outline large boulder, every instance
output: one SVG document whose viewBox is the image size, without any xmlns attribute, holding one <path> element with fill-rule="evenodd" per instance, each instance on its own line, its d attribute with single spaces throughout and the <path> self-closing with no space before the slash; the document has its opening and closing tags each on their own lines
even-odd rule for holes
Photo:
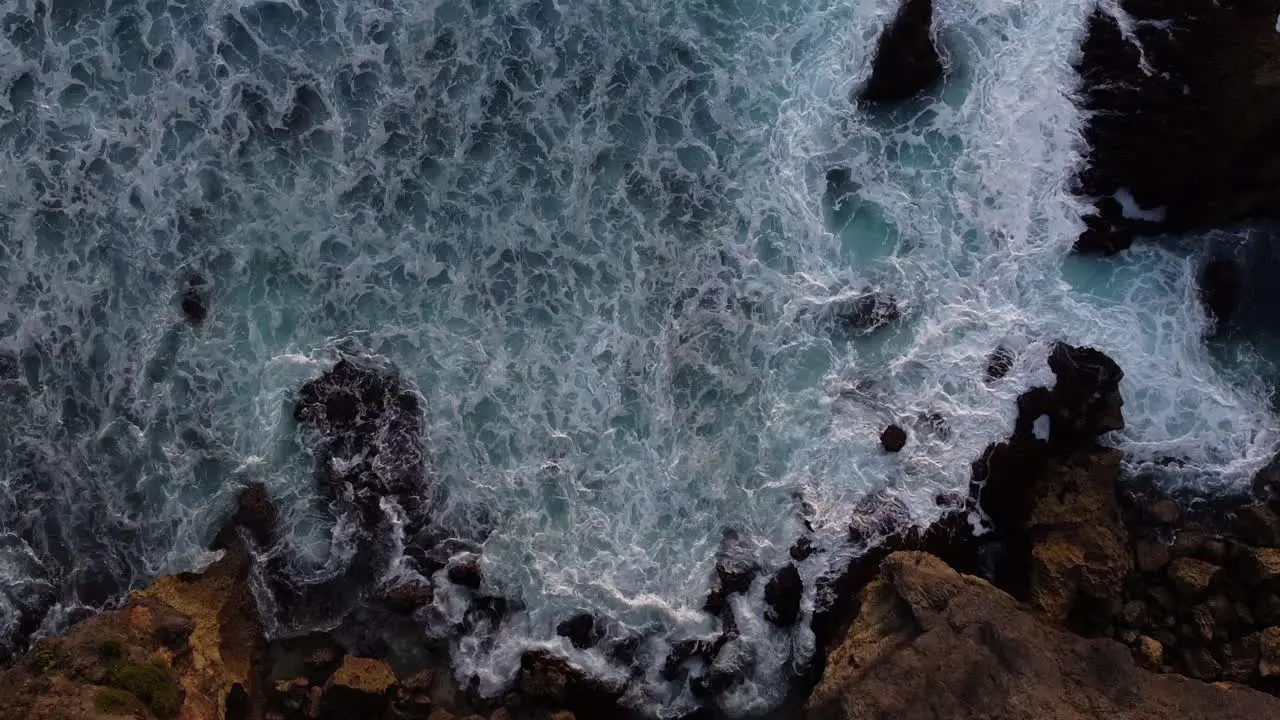
<svg viewBox="0 0 1280 720">
<path fill-rule="evenodd" d="M 1089 640 L 1047 625 L 1023 609 L 1016 600 L 981 579 L 958 573 L 934 556 L 922 553 L 894 553 L 883 562 L 878 578 L 862 591 L 859 612 L 828 657 L 823 676 L 808 701 L 805 716 L 811 720 L 868 720 L 891 717 L 912 720 L 956 720 L 981 717 L 993 720 L 1074 720 L 1103 717 L 1130 720 L 1165 720 L 1172 717 L 1207 720 L 1250 719 L 1278 716 L 1280 700 L 1246 689 L 1213 686 L 1173 676 L 1157 675 L 1139 668 L 1124 647 L 1109 640 Z"/>
<path fill-rule="evenodd" d="M 944 75 L 945 65 L 933 38 L 933 0 L 904 0 L 896 15 L 879 39 L 870 77 L 859 96 L 862 101 L 872 103 L 893 103 L 907 100 L 937 84 Z"/>
<path fill-rule="evenodd" d="M 1114 252 L 1126 248 L 1136 236 L 1225 226 L 1248 219 L 1280 216 L 1280 45 L 1280 34 L 1275 30 L 1280 1 L 1221 2 L 1217 0 L 1121 0 L 1117 5 L 1124 25 L 1102 7 L 1091 16 L 1078 65 L 1083 109 L 1089 113 L 1084 135 L 1090 149 L 1087 166 L 1079 176 L 1079 193 L 1100 200 L 1076 246 L 1087 251 Z"/>
</svg>

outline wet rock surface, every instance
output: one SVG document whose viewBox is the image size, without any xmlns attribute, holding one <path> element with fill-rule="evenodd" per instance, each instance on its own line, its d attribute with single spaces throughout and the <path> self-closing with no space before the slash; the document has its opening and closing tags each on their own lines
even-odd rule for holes
<svg viewBox="0 0 1280 720">
<path fill-rule="evenodd" d="M 1079 193 L 1097 199 L 1097 210 L 1076 245 L 1081 250 L 1110 253 L 1125 249 L 1138 236 L 1230 226 L 1245 219 L 1275 217 L 1280 213 L 1280 142 L 1274 130 L 1280 118 L 1280 35 L 1274 31 L 1280 4 L 1271 0 L 1248 2 L 1122 0 L 1117 6 L 1128 17 L 1125 29 L 1102 8 L 1091 16 L 1077 69 L 1082 79 L 1082 105 L 1090 114 L 1084 135 L 1090 149 L 1088 163 L 1079 178 Z M 1123 191 L 1135 207 L 1126 216 L 1117 194 Z"/>
<path fill-rule="evenodd" d="M 879 39 L 870 77 L 858 96 L 864 103 L 895 103 L 910 99 L 939 83 L 945 72 L 945 65 L 933 38 L 933 0 L 904 0 L 893 20 L 886 28 Z"/>
</svg>

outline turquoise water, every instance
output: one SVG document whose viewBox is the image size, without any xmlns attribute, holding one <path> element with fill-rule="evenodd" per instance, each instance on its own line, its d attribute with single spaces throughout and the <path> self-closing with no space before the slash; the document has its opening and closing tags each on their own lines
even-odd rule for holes
<svg viewBox="0 0 1280 720">
<path fill-rule="evenodd" d="M 345 533 L 317 503 L 309 454 L 296 443 L 290 407 L 299 387 L 345 351 L 392 361 L 424 397 L 439 521 L 484 537 L 485 588 L 525 601 L 496 638 L 459 637 L 456 669 L 494 694 L 512 679 L 522 649 L 550 645 L 608 678 L 624 671 L 555 637 L 555 623 L 580 608 L 655 631 L 648 652 L 717 627 L 701 609 L 723 527 L 736 528 L 771 569 L 810 522 L 823 553 L 802 564 L 808 616 L 814 580 L 840 551 L 848 516 L 872 492 L 898 497 L 919 523 L 936 516 L 935 494 L 965 489 L 971 460 L 1011 429 L 1014 397 L 1031 384 L 1052 381 L 1043 360 L 1052 341 L 1097 344 L 1124 366 L 1127 428 L 1115 438 L 1135 468 L 1175 456 L 1188 483 L 1241 484 L 1276 443 L 1257 358 L 1245 345 L 1210 352 L 1194 287 L 1197 255 L 1147 247 L 1113 260 L 1068 257 L 1082 204 L 1066 192 L 1081 151 L 1070 66 L 1090 3 L 1077 1 L 1038 8 L 973 0 L 935 3 L 953 73 L 939 93 L 888 114 L 870 114 L 849 105 L 893 2 L 447 1 L 350 0 L 293 2 L 2 4 L 0 77 L 0 414 L 9 422 L 0 442 L 0 618 L 50 630 L 163 572 L 191 569 L 241 482 L 263 480 L 282 507 L 297 572 L 332 577 L 351 559 Z M 787 668 L 802 666 L 813 652 L 809 630 L 781 631 L 760 620 L 762 582 L 733 604 L 752 671 L 720 701 L 731 712 L 759 711 L 782 698 Z M 848 337 L 817 321 L 826 306 L 870 289 L 894 295 L 904 315 L 869 336 Z M 655 667 L 628 699 L 660 714 L 693 705 L 687 689 L 662 681 Z M 211 281 L 210 319 L 188 328 L 175 309 L 180 281 L 193 270 Z M 1000 343 L 1020 353 L 1012 374 L 994 385 L 982 382 L 986 356 Z M 836 209 L 824 195 L 827 169 L 848 166 L 858 195 Z M 427 630 L 447 632 L 465 598 L 442 585 Z M 913 432 L 901 455 L 882 454 L 877 435 L 891 421 Z M 926 434 L 917 418 L 936 412 L 951 432 Z"/>
</svg>

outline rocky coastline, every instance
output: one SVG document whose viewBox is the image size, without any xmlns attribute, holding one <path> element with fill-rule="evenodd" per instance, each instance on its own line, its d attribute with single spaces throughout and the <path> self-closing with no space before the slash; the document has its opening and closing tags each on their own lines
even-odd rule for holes
<svg viewBox="0 0 1280 720">
<path fill-rule="evenodd" d="M 1280 718 L 1280 458 L 1261 470 L 1247 492 L 1211 498 L 1167 491 L 1153 478 L 1123 477 L 1120 452 L 1105 443 L 1106 434 L 1123 428 L 1122 369 L 1100 349 L 1058 344 L 1046 359 L 1057 382 L 1022 393 L 1013 434 L 975 460 L 969 496 L 937 499 L 949 514 L 927 529 L 896 527 L 894 506 L 872 502 L 849 525 L 850 540 L 888 534 L 888 539 L 820 581 L 812 623 L 819 651 L 776 716 L 850 720 L 857 718 Z M 276 510 L 262 485 L 246 485 L 211 547 L 223 556 L 202 572 L 162 577 L 114 609 L 86 619 L 61 637 L 41 640 L 0 670 L 0 720 L 151 718 L 274 720 L 329 718 L 560 720 L 633 717 L 620 693 L 551 651 L 527 651 L 509 694 L 488 700 L 453 679 L 446 642 L 421 638 L 411 614 L 432 599 L 429 584 L 385 581 L 388 559 L 378 502 L 388 496 L 411 508 L 406 553 L 423 576 L 438 572 L 472 593 L 464 625 L 497 624 L 510 601 L 480 593 L 479 545 L 429 523 L 429 472 L 415 442 L 421 430 L 417 396 L 385 368 L 364 368 L 344 360 L 301 390 L 294 417 L 318 456 L 316 483 L 332 506 L 360 529 L 359 562 L 348 575 L 318 586 L 288 582 L 268 550 L 277 543 Z M 1085 136 L 1092 151 L 1078 190 L 1096 205 L 1076 248 L 1117 253 L 1142 235 L 1215 227 L 1280 214 L 1280 156 L 1269 131 L 1280 113 L 1271 77 L 1280 78 L 1279 3 L 1152 2 L 1124 0 L 1125 22 L 1100 9 L 1091 19 L 1080 62 L 1082 105 L 1093 114 Z M 877 68 L 859 98 L 868 107 L 907 99 L 941 81 L 946 68 L 931 27 L 932 3 L 908 0 L 879 44 Z M 733 667 L 715 662 L 735 631 L 727 619 L 720 634 L 679 644 L 663 662 L 662 673 L 710 699 L 734 683 Z M 272 612 L 323 618 L 340 594 L 371 586 L 357 617 L 335 618 L 332 631 L 270 638 L 261 595 L 272 595 Z M 734 538 L 726 534 L 704 610 L 716 614 L 763 570 L 734 553 Z M 798 623 L 802 585 L 794 564 L 771 572 L 765 588 L 768 621 L 783 628 Z M 601 619 L 582 615 L 564 619 L 558 632 L 581 650 L 606 641 Z M 1218 267 L 1205 301 L 1218 316 L 1231 309 L 1232 272 Z M 193 279 L 181 310 L 195 324 L 206 312 Z M 1134 218 L 1117 195 L 1122 191 L 1141 208 L 1165 208 L 1162 217 Z M 985 374 L 997 382 L 1013 360 L 998 347 Z M 414 653 L 400 652 L 387 638 L 413 637 Z M 812 551 L 802 538 L 790 552 L 797 563 Z M 885 451 L 900 447 L 899 429 L 886 431 Z M 1195 163 L 1223 150 L 1202 173 Z M 358 464 L 329 462 L 336 457 L 360 457 Z M 625 658 L 625 642 L 606 650 Z"/>
</svg>

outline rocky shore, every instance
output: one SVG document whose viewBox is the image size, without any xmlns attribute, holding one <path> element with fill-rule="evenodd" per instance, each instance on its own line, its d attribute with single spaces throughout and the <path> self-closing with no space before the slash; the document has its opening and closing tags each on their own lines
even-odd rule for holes
<svg viewBox="0 0 1280 720">
<path fill-rule="evenodd" d="M 793 697 L 776 715 L 824 720 L 874 718 L 1280 718 L 1280 460 L 1260 471 L 1249 491 L 1219 498 L 1169 493 L 1156 478 L 1123 477 L 1120 452 L 1105 443 L 1107 433 L 1123 428 L 1122 369 L 1100 349 L 1059 345 L 1046 358 L 1057 382 L 1021 394 L 1014 432 L 975 461 L 969 496 L 937 499 L 952 511 L 928 529 L 898 527 L 893 504 L 871 502 L 849 525 L 850 542 L 889 531 L 887 540 L 820 580 L 812 624 L 819 648 L 811 666 L 795 677 Z M 42 640 L 0 670 L 0 720 L 151 718 L 274 720 L 333 718 L 552 720 L 632 717 L 619 688 L 603 685 L 553 651 L 527 651 L 514 686 L 502 697 L 486 699 L 453 678 L 446 642 L 422 636 L 411 614 L 430 602 L 434 588 L 418 579 L 438 573 L 469 593 L 462 630 L 496 625 L 511 609 L 509 600 L 483 595 L 477 543 L 432 524 L 430 474 L 420 449 L 420 399 L 392 371 L 343 361 L 301 389 L 294 415 L 305 442 L 315 450 L 318 493 L 357 533 L 358 562 L 341 578 L 315 584 L 295 582 L 278 566 L 276 510 L 262 485 L 246 486 L 212 545 L 223 556 L 202 572 L 162 577 L 115 609 L 84 620 L 62 637 Z M 1085 135 L 1093 151 L 1079 188 L 1096 206 L 1078 248 L 1118 252 L 1140 235 L 1218 226 L 1279 213 L 1280 161 L 1270 129 L 1280 110 L 1273 92 L 1280 54 L 1274 26 L 1280 3 L 1153 2 L 1124 0 L 1125 20 L 1100 10 L 1091 19 L 1080 62 L 1082 103 L 1094 113 Z M 912 97 L 942 81 L 947 67 L 931 26 L 932 3 L 909 0 L 879 42 L 878 60 L 859 100 L 871 107 Z M 723 612 L 728 598 L 765 571 L 735 553 L 735 537 L 726 533 L 704 610 L 725 618 L 720 634 L 680 643 L 660 663 L 663 676 L 711 699 L 735 683 L 733 663 L 716 662 L 736 631 Z M 772 571 L 766 582 L 767 621 L 781 628 L 801 622 L 802 581 L 794 563 Z M 575 647 L 627 657 L 627 643 L 607 639 L 602 620 L 585 614 L 564 619 L 558 631 Z M 404 556 L 414 575 L 386 580 L 394 549 L 386 547 L 384 498 L 406 513 Z M 274 613 L 332 620 L 333 630 L 273 638 Z M 195 278 L 182 298 L 182 311 L 195 324 L 207 313 Z M 985 374 L 993 383 L 1010 369 L 1013 354 L 997 347 Z M 881 438 L 886 452 L 902 448 L 906 431 L 894 427 Z M 1231 305 L 1229 287 L 1207 294 L 1216 313 Z M 802 538 L 790 552 L 797 564 L 813 551 Z M 872 327 L 866 307 L 847 324 Z M 336 612 L 358 594 L 355 616 Z"/>
</svg>

